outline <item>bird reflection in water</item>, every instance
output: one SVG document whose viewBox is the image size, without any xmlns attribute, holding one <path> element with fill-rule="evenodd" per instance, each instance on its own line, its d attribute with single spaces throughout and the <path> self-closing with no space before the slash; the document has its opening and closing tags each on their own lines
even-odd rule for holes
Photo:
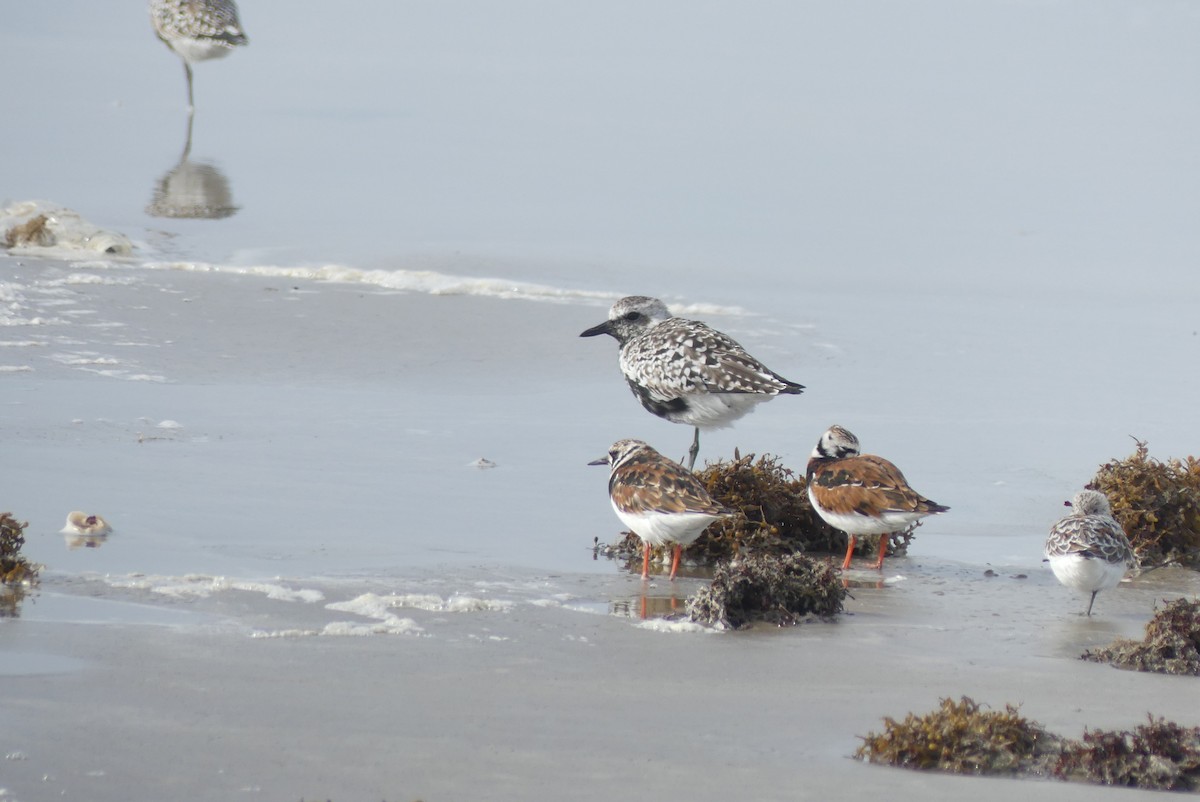
<svg viewBox="0 0 1200 802">
<path fill-rule="evenodd" d="M 240 209 L 234 204 L 229 182 L 217 167 L 209 163 L 192 161 L 190 157 L 192 143 L 194 112 L 189 111 L 184 149 L 178 163 L 162 176 L 155 187 L 152 199 L 146 209 L 147 214 L 156 217 L 190 219 L 220 219 L 230 217 Z"/>
<path fill-rule="evenodd" d="M 664 595 L 651 595 L 644 590 L 632 598 L 614 599 L 610 602 L 610 614 L 618 617 L 648 619 L 676 617 L 686 612 L 687 597 L 676 592 L 673 587 Z"/>
<path fill-rule="evenodd" d="M 149 11 L 154 30 L 159 39 L 182 59 L 187 82 L 188 116 L 185 143 L 179 162 L 160 178 L 146 212 L 154 217 L 193 219 L 221 219 L 232 215 L 239 209 L 233 202 L 228 180 L 214 164 L 190 161 L 194 118 L 193 81 L 192 64 L 201 61 L 223 58 L 249 42 L 239 21 L 237 8 L 233 0 L 149 0 Z"/>
</svg>

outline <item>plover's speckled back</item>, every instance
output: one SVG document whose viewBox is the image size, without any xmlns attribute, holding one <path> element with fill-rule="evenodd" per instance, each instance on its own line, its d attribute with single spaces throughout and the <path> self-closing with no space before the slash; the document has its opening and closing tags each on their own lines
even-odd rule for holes
<svg viewBox="0 0 1200 802">
<path fill-rule="evenodd" d="M 858 535 L 879 534 L 880 544 L 875 569 L 881 569 L 890 533 L 901 531 L 923 517 L 947 511 L 948 507 L 935 503 L 913 490 L 899 469 L 890 461 L 874 455 L 862 455 L 857 437 L 842 427 L 833 425 L 822 436 L 814 448 L 806 469 L 807 492 L 812 506 L 825 523 L 848 534 L 848 546 L 842 569 L 849 568 Z"/>
<path fill-rule="evenodd" d="M 1125 533 L 1118 521 L 1112 515 L 1110 504 L 1106 496 L 1099 491 L 1085 490 L 1076 494 L 1071 502 L 1066 502 L 1072 509 L 1072 513 L 1055 523 L 1046 542 L 1045 555 L 1056 578 L 1065 586 L 1091 593 L 1086 615 L 1090 616 L 1096 595 L 1101 590 L 1116 587 L 1129 569 L 1137 568 L 1138 562 Z"/>
<path fill-rule="evenodd" d="M 733 513 L 713 499 L 693 474 L 640 440 L 624 439 L 613 444 L 604 458 L 593 461 L 590 465 L 611 465 L 609 492 L 613 508 L 620 520 L 643 540 L 643 579 L 648 577 L 650 547 L 674 544 L 670 580 L 676 575 L 683 547 L 692 544 L 712 522 Z"/>
<path fill-rule="evenodd" d="M 247 44 L 248 40 L 239 21 L 237 8 L 233 0 L 150 0 L 149 7 L 152 23 L 159 38 L 183 59 L 187 79 L 189 108 L 193 106 L 192 63 L 227 56 L 235 47 Z"/>
<path fill-rule="evenodd" d="M 648 411 L 669 421 L 695 427 L 695 436 L 690 452 L 689 469 L 693 467 L 698 452 L 699 430 L 724 427 L 751 411 L 757 404 L 780 394 L 800 394 L 804 386 L 777 375 L 748 353 L 733 339 L 701 322 L 671 316 L 664 303 L 658 299 L 641 296 L 629 296 L 620 300 L 611 308 L 608 320 L 581 333 L 584 338 L 608 333 L 620 343 L 620 368 L 633 392 Z"/>
</svg>

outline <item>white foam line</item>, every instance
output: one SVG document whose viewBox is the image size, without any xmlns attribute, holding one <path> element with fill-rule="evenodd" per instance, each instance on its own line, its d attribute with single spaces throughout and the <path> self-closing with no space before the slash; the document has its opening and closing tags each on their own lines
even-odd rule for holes
<svg viewBox="0 0 1200 802">
<path fill-rule="evenodd" d="M 250 636 L 257 639 L 314 637 L 323 636 L 344 637 L 353 636 L 360 637 L 380 635 L 421 635 L 425 630 L 411 619 L 392 616 L 387 620 L 382 622 L 366 624 L 351 622 L 331 622 L 321 629 L 255 630 Z"/>
<path fill-rule="evenodd" d="M 261 265 L 251 266 L 222 265 L 204 262 L 177 261 L 173 262 L 146 262 L 142 266 L 149 269 L 258 276 L 322 282 L 372 285 L 391 290 L 438 295 L 464 295 L 564 303 L 590 301 L 611 304 L 622 296 L 609 292 L 567 289 L 532 283 L 493 278 L 461 276 L 425 270 L 364 270 L 348 266 L 331 264 L 314 267 Z M 748 314 L 743 308 L 704 303 L 671 306 L 676 315 L 720 315 L 743 316 Z M 115 262 L 106 264 L 111 267 L 123 267 Z M 94 266 L 105 266 L 104 262 Z"/>
<path fill-rule="evenodd" d="M 31 326 L 54 325 L 61 325 L 67 323 L 66 320 L 54 318 L 45 318 L 38 316 L 26 319 L 11 317 L 0 319 L 0 326 Z"/>
<path fill-rule="evenodd" d="M 276 583 L 235 580 L 202 575 L 189 575 L 178 577 L 133 575 L 126 577 L 108 577 L 108 584 L 113 587 L 143 590 L 175 598 L 208 598 L 219 592 L 233 590 L 260 593 L 273 600 L 315 603 L 324 600 L 324 593 L 314 589 L 292 589 Z"/>
<path fill-rule="evenodd" d="M 68 366 L 91 365 L 118 365 L 122 363 L 116 358 L 101 356 L 92 356 L 65 354 L 53 354 L 50 358 L 63 364 Z"/>
<path fill-rule="evenodd" d="M 716 630 L 689 620 L 649 619 L 638 623 L 638 628 L 659 632 L 676 633 L 693 633 L 697 632 L 712 633 Z"/>
<path fill-rule="evenodd" d="M 40 286 L 47 287 L 58 287 L 80 285 L 108 285 L 117 286 L 134 284 L 135 279 L 128 277 L 117 277 L 83 273 L 73 273 L 64 278 L 49 280 L 41 282 Z M 76 262 L 71 266 L 78 267 L 81 263 Z"/>
<path fill-rule="evenodd" d="M 444 600 L 440 596 L 429 594 L 391 594 L 382 596 L 374 593 L 367 593 L 347 601 L 327 604 L 326 609 L 341 612 L 351 612 L 365 617 L 385 620 L 394 617 L 390 610 L 407 608 L 436 612 L 465 612 L 506 611 L 514 606 L 514 602 L 503 600 L 488 600 L 465 596 L 452 596 Z"/>
<path fill-rule="evenodd" d="M 611 293 L 557 288 L 544 285 L 500 279 L 458 276 L 431 271 L 397 270 L 364 270 L 347 266 L 330 264 L 317 267 L 291 267 L 266 265 L 250 266 L 217 265 L 210 262 L 147 262 L 143 266 L 150 269 L 205 272 L 306 280 L 322 282 L 367 284 L 388 289 L 440 295 L 476 295 L 502 298 L 566 302 L 585 300 L 615 301 L 619 296 Z"/>
</svg>

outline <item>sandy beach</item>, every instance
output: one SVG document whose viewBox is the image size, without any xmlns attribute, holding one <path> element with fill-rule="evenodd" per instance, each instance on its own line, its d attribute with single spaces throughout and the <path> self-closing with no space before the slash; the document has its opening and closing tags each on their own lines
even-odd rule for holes
<svg viewBox="0 0 1200 802">
<path fill-rule="evenodd" d="M 1044 536 L 1067 500 L 1108 460 L 1130 455 L 1137 437 L 1160 459 L 1200 453 L 1197 150 L 1200 13 L 1189 4 L 880 2 L 762 4 L 615 1 L 579 10 L 531 1 L 341 6 L 309 0 L 242 2 L 249 46 L 196 68 L 196 110 L 188 115 L 181 61 L 155 38 L 143 7 L 65 1 L 14 6 L 0 35 L 0 73 L 20 78 L 20 106 L 0 128 L 0 219 L 34 207 L 65 226 L 58 245 L 0 250 L 0 509 L 27 521 L 25 556 L 44 565 L 41 584 L 0 627 L 0 800 L 188 800 L 815 799 L 876 795 L 898 800 L 1135 798 L 1149 793 L 1052 783 L 920 774 L 869 766 L 850 757 L 867 731 L 961 694 L 1021 713 L 1070 738 L 1089 727 L 1134 728 L 1151 714 L 1198 725 L 1195 679 L 1127 673 L 1077 659 L 1083 650 L 1141 634 L 1157 603 L 1200 592 L 1196 573 L 1163 568 L 1099 594 L 1094 614 L 1042 564 Z M 619 297 L 637 292 L 730 334 L 775 371 L 807 387 L 701 439 L 700 461 L 768 451 L 800 471 L 822 430 L 840 423 L 950 512 L 925 521 L 906 556 L 847 573 L 852 595 L 837 622 L 719 633 L 686 623 L 679 612 L 705 580 L 698 567 L 644 583 L 592 549 L 619 537 L 602 468 L 586 466 L 619 438 L 640 438 L 681 459 L 692 432 L 646 414 L 627 390 L 609 338 L 580 339 Z M 90 549 L 59 532 L 72 509 L 102 515 L 115 531 Z"/>
</svg>

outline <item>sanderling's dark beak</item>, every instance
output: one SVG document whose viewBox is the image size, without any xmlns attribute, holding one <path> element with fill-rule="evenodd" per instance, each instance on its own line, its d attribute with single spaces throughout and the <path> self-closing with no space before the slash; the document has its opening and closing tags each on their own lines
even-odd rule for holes
<svg viewBox="0 0 1200 802">
<path fill-rule="evenodd" d="M 586 463 L 590 466 L 608 465 L 610 463 L 607 456 Z"/>
<path fill-rule="evenodd" d="M 1071 501 L 1068 500 L 1063 502 L 1063 505 L 1069 507 L 1073 507 L 1073 505 Z"/>
<path fill-rule="evenodd" d="M 579 336 L 582 337 L 590 337 L 605 334 L 613 335 L 611 321 L 605 321 L 605 322 L 590 328 L 582 332 Z"/>
</svg>

